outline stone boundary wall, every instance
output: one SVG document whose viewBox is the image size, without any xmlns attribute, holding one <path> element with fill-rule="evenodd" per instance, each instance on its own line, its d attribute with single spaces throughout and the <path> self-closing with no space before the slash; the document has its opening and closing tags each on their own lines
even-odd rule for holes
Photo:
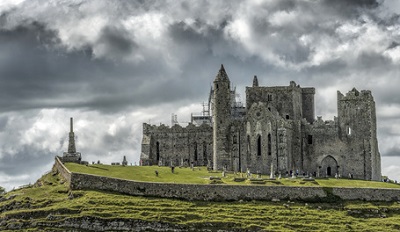
<svg viewBox="0 0 400 232">
<path fill-rule="evenodd" d="M 54 171 L 56 169 L 68 183 L 71 183 L 71 177 L 72 173 L 66 168 L 60 160 L 59 157 L 56 156 L 55 158 L 55 162 L 53 168 Z"/>
<path fill-rule="evenodd" d="M 332 194 L 339 197 L 344 200 L 355 200 L 376 201 L 399 201 L 400 199 L 400 189 L 379 188 L 347 188 L 341 187 L 343 188 L 332 188 Z"/>
<path fill-rule="evenodd" d="M 160 183 L 152 182 L 143 182 L 79 173 L 71 173 L 63 164 L 57 156 L 52 170 L 56 169 L 69 184 L 71 189 L 77 190 L 81 189 L 98 190 L 117 192 L 135 196 L 148 196 L 155 197 L 172 198 L 188 200 L 213 201 L 261 200 L 270 200 L 274 199 L 289 200 L 302 200 L 311 201 L 328 199 L 329 200 L 336 200 L 339 198 L 343 200 L 389 201 L 400 201 L 400 189 L 387 189 L 383 188 L 379 189 L 372 188 L 320 187 L 303 187 L 281 186 L 268 186 L 256 185 L 252 186 L 244 185 L 225 185 L 211 184 L 207 185 L 191 184 Z"/>
<path fill-rule="evenodd" d="M 78 173 L 72 173 L 70 185 L 71 189 L 86 189 L 112 191 L 137 196 L 143 196 L 162 197 L 189 200 L 212 201 L 226 201 L 249 200 L 270 200 L 275 199 L 288 200 L 302 200 L 311 201 L 336 200 L 340 198 L 344 200 L 390 201 L 396 201 L 400 200 L 400 189 L 384 189 L 362 188 L 339 188 L 317 187 L 302 187 L 280 186 L 255 186 L 233 185 L 210 185 L 162 183 L 142 182 L 107 177 Z"/>
</svg>

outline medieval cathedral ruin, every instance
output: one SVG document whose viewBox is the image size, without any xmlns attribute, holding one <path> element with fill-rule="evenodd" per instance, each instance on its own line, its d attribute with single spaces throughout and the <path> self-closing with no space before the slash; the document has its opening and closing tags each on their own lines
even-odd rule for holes
<svg viewBox="0 0 400 232">
<path fill-rule="evenodd" d="M 192 115 L 191 123 L 185 127 L 175 124 L 170 127 L 163 125 L 157 126 L 143 123 L 143 131 L 141 165 L 184 166 L 188 165 L 207 166 L 215 170 L 242 171 L 250 170 L 254 173 L 270 174 L 271 171 L 283 174 L 291 172 L 307 173 L 322 177 L 338 175 L 347 176 L 351 175 L 355 178 L 369 180 L 380 180 L 381 174 L 380 154 L 377 141 L 375 103 L 371 92 L 367 90 L 358 91 L 354 88 L 345 95 L 337 91 L 337 102 L 338 116 L 332 121 L 325 121 L 320 117 L 315 118 L 314 100 L 315 88 L 304 88 L 291 81 L 289 86 L 281 86 L 271 87 L 258 85 L 257 76 L 254 77 L 252 87 L 246 87 L 246 106 L 235 100 L 235 90 L 231 89 L 229 77 L 222 65 L 215 79 L 210 94 L 208 109 L 203 111 L 203 115 Z"/>
</svg>

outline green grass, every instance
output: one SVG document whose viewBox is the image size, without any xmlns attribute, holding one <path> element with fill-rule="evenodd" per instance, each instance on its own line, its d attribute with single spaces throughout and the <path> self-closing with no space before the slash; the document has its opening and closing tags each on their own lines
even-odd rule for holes
<svg viewBox="0 0 400 232">
<path fill-rule="evenodd" d="M 400 202 L 360 202 L 320 203 L 282 202 L 251 201 L 227 202 L 204 202 L 142 197 L 137 197 L 98 191 L 70 191 L 60 176 L 53 173 L 49 173 L 41 178 L 34 186 L 8 192 L 6 198 L 14 194 L 15 198 L 0 202 L 0 222 L 2 218 L 8 217 L 6 224 L 0 223 L 0 230 L 5 230 L 7 223 L 20 223 L 28 221 L 33 222 L 46 222 L 49 214 L 55 215 L 61 223 L 67 218 L 84 218 L 88 216 L 94 216 L 105 219 L 116 218 L 134 219 L 152 222 L 164 222 L 184 226 L 194 230 L 208 228 L 214 231 L 221 229 L 230 230 L 237 228 L 251 230 L 261 229 L 267 231 L 398 231 L 400 227 Z M 53 228 L 44 228 L 37 226 L 29 229 L 40 231 Z M 71 193 L 75 196 L 71 199 L 67 196 Z M 18 207 L 13 209 L 9 208 L 10 204 Z M 25 219 L 23 215 L 30 215 Z M 59 228 L 64 230 L 69 228 Z"/>
<path fill-rule="evenodd" d="M 209 173 L 205 167 L 198 167 L 193 170 L 189 168 L 175 168 L 174 173 L 172 173 L 170 167 L 146 166 L 123 166 L 101 165 L 92 165 L 86 166 L 73 163 L 66 163 L 65 166 L 72 172 L 84 173 L 112 177 L 138 181 L 155 182 L 199 184 L 210 184 L 209 177 L 214 176 L 222 177 L 222 172 L 213 172 Z M 264 185 L 305 186 L 339 187 L 359 187 L 382 188 L 400 188 L 399 184 L 349 179 L 337 179 L 333 178 L 325 179 L 317 179 L 314 181 L 304 181 L 300 178 L 293 179 L 291 178 L 283 178 L 278 180 L 272 181 L 267 180 Z M 244 177 L 246 174 L 236 174 L 230 173 L 224 178 L 222 178 L 223 183 L 235 185 L 252 185 L 251 181 L 237 182 L 233 181 L 234 177 Z M 156 169 L 160 173 L 157 177 L 155 173 Z M 262 176 L 262 178 L 267 178 L 270 176 Z"/>
</svg>

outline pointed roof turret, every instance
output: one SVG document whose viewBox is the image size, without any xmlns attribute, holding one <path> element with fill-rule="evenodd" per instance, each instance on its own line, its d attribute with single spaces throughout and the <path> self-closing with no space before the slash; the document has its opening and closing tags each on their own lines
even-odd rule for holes
<svg viewBox="0 0 400 232">
<path fill-rule="evenodd" d="M 253 79 L 253 87 L 258 87 L 259 86 L 257 76 L 255 75 Z"/>
<path fill-rule="evenodd" d="M 228 75 L 227 74 L 224 68 L 223 64 L 221 64 L 221 67 L 215 79 L 217 81 L 229 81 Z"/>
</svg>

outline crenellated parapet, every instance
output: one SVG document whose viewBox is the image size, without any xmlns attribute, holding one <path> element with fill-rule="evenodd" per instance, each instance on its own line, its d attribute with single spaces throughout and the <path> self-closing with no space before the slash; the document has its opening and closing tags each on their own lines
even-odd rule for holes
<svg viewBox="0 0 400 232">
<path fill-rule="evenodd" d="M 203 124 L 199 126 L 190 123 L 188 126 L 184 127 L 178 124 L 176 124 L 171 127 L 164 124 L 159 125 L 159 126 L 155 125 L 151 125 L 146 123 L 143 123 L 143 133 L 149 135 L 149 134 L 164 133 L 187 133 L 194 132 L 192 133 L 199 132 L 207 132 L 212 131 L 212 127 L 211 126 L 207 124 Z"/>
<path fill-rule="evenodd" d="M 373 98 L 372 94 L 370 90 L 363 90 L 359 91 L 355 88 L 354 88 L 344 95 L 339 91 L 337 91 L 338 95 L 338 101 L 359 100 L 373 100 Z"/>
</svg>

